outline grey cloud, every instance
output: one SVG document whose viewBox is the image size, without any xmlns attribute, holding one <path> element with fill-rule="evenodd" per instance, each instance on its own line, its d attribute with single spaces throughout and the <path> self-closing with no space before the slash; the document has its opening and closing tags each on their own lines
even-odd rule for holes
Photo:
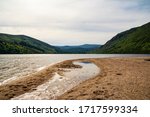
<svg viewBox="0 0 150 117">
<path fill-rule="evenodd" d="M 125 10 L 130 10 L 131 11 L 132 10 L 140 12 L 149 12 L 150 10 L 150 0 L 110 0 L 108 1 L 115 2 L 119 2 L 117 3 L 121 5 L 119 6 L 123 7 L 121 8 Z"/>
<path fill-rule="evenodd" d="M 112 35 L 119 32 L 135 26 L 143 24 L 149 21 L 150 15 L 148 11 L 150 3 L 149 0 L 0 0 L 0 32 L 17 33 L 21 33 L 28 34 L 35 37 L 47 40 L 49 43 L 53 43 L 55 41 L 51 39 L 53 38 L 59 40 L 63 39 L 65 40 L 60 42 L 69 42 L 70 39 L 78 39 L 80 40 L 73 43 L 80 42 L 85 42 L 86 38 L 88 43 L 93 40 L 92 37 L 96 40 L 97 38 L 97 43 L 105 42 L 110 39 Z M 74 37 L 71 35 L 75 35 Z M 110 35 L 108 36 L 105 35 Z"/>
</svg>

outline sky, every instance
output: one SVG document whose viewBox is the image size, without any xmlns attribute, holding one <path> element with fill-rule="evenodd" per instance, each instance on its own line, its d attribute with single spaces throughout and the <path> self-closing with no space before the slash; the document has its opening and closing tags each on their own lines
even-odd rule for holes
<svg viewBox="0 0 150 117">
<path fill-rule="evenodd" d="M 19 35 L 21 34 L 30 36 L 53 45 L 71 45 L 92 44 L 104 44 L 114 36 L 118 33 L 129 29 L 135 27 L 142 25 L 150 21 L 150 0 L 0 0 L 0 33 L 16 34 Z"/>
</svg>

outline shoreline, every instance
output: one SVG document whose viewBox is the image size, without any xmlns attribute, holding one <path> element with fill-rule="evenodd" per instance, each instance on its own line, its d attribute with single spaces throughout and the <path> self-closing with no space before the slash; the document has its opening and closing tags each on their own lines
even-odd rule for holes
<svg viewBox="0 0 150 117">
<path fill-rule="evenodd" d="M 150 99 L 150 82 L 148 78 L 149 78 L 150 74 L 148 70 L 149 68 L 150 70 L 150 57 L 120 57 L 118 58 L 89 58 L 72 60 L 68 60 L 57 63 L 30 76 L 21 78 L 20 80 L 15 80 L 7 84 L 0 86 L 0 100 L 4 99 L 4 100 L 13 98 L 21 95 L 25 93 L 35 91 L 37 87 L 45 83 L 50 79 L 51 79 L 56 71 L 61 74 L 65 71 L 62 70 L 65 68 L 69 68 L 73 69 L 81 67 L 73 64 L 71 63 L 74 61 L 88 61 L 92 62 L 98 66 L 101 70 L 101 73 L 95 77 L 87 80 L 74 87 L 70 90 L 55 99 L 62 100 L 88 100 L 95 99 L 93 100 L 115 99 L 119 99 L 117 100 L 124 99 L 132 99 L 130 100 L 137 99 Z"/>
<path fill-rule="evenodd" d="M 40 71 L 27 76 L 26 76 L 12 80 L 11 81 L 7 83 L 7 82 L 3 84 L 0 85 L 0 100 L 8 100 L 15 97 L 19 96 L 25 93 L 35 91 L 38 86 L 43 84 L 45 83 L 55 75 L 53 74 L 57 71 L 60 74 L 62 74 L 63 71 L 62 68 L 77 68 L 80 66 L 72 64 L 72 60 L 67 60 L 69 61 L 63 61 L 59 63 L 54 64 Z"/>
<path fill-rule="evenodd" d="M 62 95 L 57 98 L 59 100 L 149 100 L 150 98 L 150 71 L 149 73 L 150 65 L 150 57 L 131 57 L 126 58 L 108 58 L 94 59 L 90 60 L 92 61 L 99 67 L 100 67 L 102 72 L 96 77 L 83 82 L 69 91 Z"/>
<path fill-rule="evenodd" d="M 35 91 L 23 94 L 17 97 L 11 99 L 14 100 L 54 100 L 59 96 L 63 94 L 71 89 L 84 81 L 94 77 L 98 75 L 100 71 L 98 67 L 94 64 L 90 62 L 86 63 L 88 62 L 77 61 L 73 62 L 75 61 L 71 62 L 75 65 L 76 65 L 76 68 L 71 69 L 69 68 L 66 69 L 66 67 L 62 69 L 64 71 L 61 74 L 56 71 L 54 76 L 46 82 L 43 84 L 38 86 Z M 92 69 L 93 71 L 90 70 Z"/>
</svg>

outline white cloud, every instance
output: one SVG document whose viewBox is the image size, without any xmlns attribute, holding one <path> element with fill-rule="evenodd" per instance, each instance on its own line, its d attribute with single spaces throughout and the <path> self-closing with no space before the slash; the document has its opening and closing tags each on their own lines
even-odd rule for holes
<svg viewBox="0 0 150 117">
<path fill-rule="evenodd" d="M 103 44 L 113 36 L 121 31 L 123 31 L 135 26 L 141 25 L 149 21 L 150 18 L 148 5 L 145 5 L 147 0 L 127 0 L 125 1 L 113 0 L 58 0 L 0 0 L 0 32 L 10 33 L 15 34 L 23 34 L 31 36 L 47 42 L 51 44 L 75 44 L 92 43 L 96 43 Z M 142 6 L 140 8 L 139 6 L 142 2 Z"/>
</svg>

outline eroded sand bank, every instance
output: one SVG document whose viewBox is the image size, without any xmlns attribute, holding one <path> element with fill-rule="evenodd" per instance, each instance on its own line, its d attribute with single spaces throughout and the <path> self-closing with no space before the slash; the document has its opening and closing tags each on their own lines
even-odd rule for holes
<svg viewBox="0 0 150 117">
<path fill-rule="evenodd" d="M 88 61 L 82 61 L 72 60 L 67 60 L 69 61 L 64 61 L 51 66 L 44 69 L 38 72 L 28 76 L 19 78 L 16 78 L 6 81 L 0 85 L 0 99 L 56 99 L 57 96 L 59 96 L 75 86 L 84 81 L 90 78 L 92 78 L 99 74 L 100 70 L 99 69 L 95 64 L 90 62 L 86 63 L 84 63 Z"/>
<path fill-rule="evenodd" d="M 117 58 L 97 59 L 92 59 L 92 60 L 95 64 L 101 68 L 101 74 L 98 76 L 92 79 L 90 79 L 80 84 L 58 98 L 56 99 L 66 99 L 81 100 L 79 99 L 85 100 L 83 99 L 90 100 L 106 100 L 104 99 L 117 100 L 145 100 L 150 99 L 150 58 L 146 57 L 144 58 Z"/>
<path fill-rule="evenodd" d="M 56 71 L 54 76 L 46 82 L 43 84 L 37 87 L 35 91 L 28 93 L 26 93 L 17 97 L 13 98 L 14 99 L 23 99 L 27 100 L 32 99 L 32 100 L 36 99 L 40 100 L 49 99 L 56 99 L 56 98 L 72 88 L 82 82 L 90 78 L 92 78 L 98 75 L 100 71 L 98 67 L 94 64 L 90 62 L 73 62 L 74 65 L 78 65 L 82 67 L 81 68 L 77 68 L 71 69 L 67 68 L 63 68 L 64 72 L 61 73 L 61 75 Z"/>
<path fill-rule="evenodd" d="M 77 64 L 72 64 L 72 60 L 65 61 L 51 66 L 37 73 L 30 75 L 30 76 L 19 79 L 15 79 L 15 80 L 5 84 L 0 85 L 0 99 L 75 99 L 94 99 L 98 100 L 103 99 L 150 99 L 150 71 L 149 73 L 150 65 L 150 58 L 148 57 L 143 57 L 145 58 L 139 57 L 141 58 L 111 58 L 89 59 L 85 59 L 81 61 L 88 62 L 86 61 L 96 64 L 96 66 L 100 68 L 101 71 L 96 75 L 89 79 L 84 79 L 83 81 L 76 83 L 73 85 L 73 81 L 69 83 L 73 86 L 66 90 L 65 86 L 63 90 L 65 93 L 61 95 L 61 91 L 56 88 L 57 89 L 49 90 L 51 89 L 50 84 L 56 84 L 53 82 L 57 81 L 61 81 L 62 80 L 65 73 L 70 73 L 65 71 L 72 68 L 74 72 L 74 70 L 81 69 L 81 66 Z M 42 93 L 37 93 L 38 89 L 42 89 L 44 84 L 45 88 L 45 89 L 40 91 L 45 91 L 45 93 L 41 94 Z M 74 61 L 78 61 L 80 60 L 76 60 Z M 93 70 L 92 68 L 91 71 Z M 73 76 L 74 77 L 77 75 Z"/>
</svg>

